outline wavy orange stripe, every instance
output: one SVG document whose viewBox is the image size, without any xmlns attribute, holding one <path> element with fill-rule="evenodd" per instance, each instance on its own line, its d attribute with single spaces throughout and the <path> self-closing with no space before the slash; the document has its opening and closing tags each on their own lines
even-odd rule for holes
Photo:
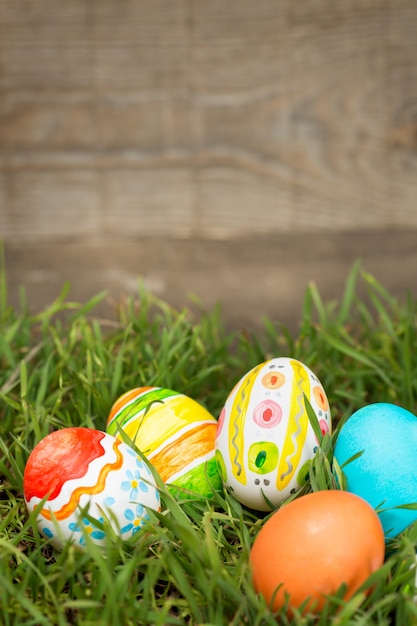
<svg viewBox="0 0 417 626">
<path fill-rule="evenodd" d="M 211 451 L 214 452 L 215 438 L 217 423 L 213 423 L 201 424 L 183 434 L 182 436 L 169 444 L 154 456 L 150 455 L 150 460 L 159 473 L 161 479 L 165 482 L 172 476 L 197 458 L 205 455 Z"/>
<path fill-rule="evenodd" d="M 81 486 L 75 488 L 71 495 L 70 500 L 62 507 L 57 511 L 52 513 L 49 509 L 43 508 L 40 513 L 46 519 L 51 520 L 53 517 L 59 520 L 65 519 L 74 512 L 78 505 L 80 497 L 85 494 L 91 495 L 99 493 L 104 489 L 106 479 L 110 471 L 120 469 L 123 463 L 123 456 L 119 448 L 121 441 L 117 441 L 113 443 L 113 449 L 117 457 L 115 462 L 104 465 L 99 474 L 96 484 L 89 487 Z"/>
</svg>

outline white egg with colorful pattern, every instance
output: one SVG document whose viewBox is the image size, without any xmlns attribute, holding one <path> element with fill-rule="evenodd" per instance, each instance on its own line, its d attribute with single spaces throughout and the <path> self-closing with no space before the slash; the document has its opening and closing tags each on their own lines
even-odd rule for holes
<svg viewBox="0 0 417 626">
<path fill-rule="evenodd" d="M 61 550 L 66 542 L 70 541 L 82 548 L 87 544 L 87 537 L 97 545 L 105 544 L 107 532 L 111 531 L 125 540 L 136 534 L 149 518 L 148 509 L 160 511 L 160 498 L 153 475 L 149 468 L 131 447 L 107 433 L 94 429 L 78 427 L 68 427 L 51 433 L 45 437 L 34 447 L 25 466 L 23 487 L 26 505 L 29 513 L 36 511 L 36 521 L 40 532 L 57 549 Z"/>
<path fill-rule="evenodd" d="M 241 503 L 250 508 L 260 511 L 268 511 L 277 507 L 292 494 L 297 492 L 307 481 L 309 462 L 315 455 L 318 442 L 307 413 L 304 394 L 308 399 L 317 417 L 322 433 L 331 433 L 331 414 L 327 395 L 317 376 L 302 362 L 288 357 L 277 357 L 259 364 L 241 378 L 229 395 L 219 417 L 216 435 L 216 457 L 225 488 Z"/>
</svg>

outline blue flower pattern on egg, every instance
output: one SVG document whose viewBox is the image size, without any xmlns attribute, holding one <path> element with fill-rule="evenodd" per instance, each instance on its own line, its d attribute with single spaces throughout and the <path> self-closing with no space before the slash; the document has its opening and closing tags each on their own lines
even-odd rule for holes
<svg viewBox="0 0 417 626">
<path fill-rule="evenodd" d="M 121 482 L 121 489 L 124 491 L 130 491 L 130 500 L 135 502 L 140 492 L 147 493 L 149 489 L 147 485 L 141 478 L 140 471 L 135 471 L 134 473 L 127 469 L 126 475 L 129 480 Z"/>
<path fill-rule="evenodd" d="M 130 509 L 126 509 L 124 513 L 124 517 L 128 520 L 128 524 L 121 528 L 121 534 L 123 535 L 130 532 L 131 536 L 132 535 L 136 534 L 141 528 L 145 522 L 149 518 L 146 513 L 144 508 L 141 504 L 137 504 L 134 510 Z"/>
<path fill-rule="evenodd" d="M 102 530 L 96 527 L 90 519 L 83 517 L 81 522 L 75 523 L 73 522 L 69 524 L 69 530 L 74 533 L 87 533 L 89 535 L 94 539 L 98 541 L 102 540 L 106 537 L 106 533 Z M 83 534 L 79 539 L 78 543 L 82 546 L 86 545 L 85 535 Z M 96 521 L 101 524 L 104 524 L 104 519 L 101 517 Z"/>
</svg>

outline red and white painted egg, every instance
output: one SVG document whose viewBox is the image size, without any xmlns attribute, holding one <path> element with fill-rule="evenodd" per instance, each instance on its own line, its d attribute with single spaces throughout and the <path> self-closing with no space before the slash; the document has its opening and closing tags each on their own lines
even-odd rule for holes
<svg viewBox="0 0 417 626">
<path fill-rule="evenodd" d="M 148 467 L 132 448 L 111 435 L 99 430 L 79 427 L 69 427 L 50 433 L 37 444 L 29 456 L 25 469 L 23 484 L 25 501 L 29 513 L 38 508 L 36 520 L 41 534 L 50 541 L 53 546 L 60 550 L 68 540 L 82 547 L 86 545 L 87 535 L 95 543 L 101 545 L 106 542 L 106 529 L 110 528 L 125 540 L 137 533 L 149 518 L 148 509 L 160 510 L 160 498 L 153 475 Z"/>
<path fill-rule="evenodd" d="M 317 377 L 306 365 L 296 359 L 285 357 L 278 357 L 259 364 L 242 377 L 228 396 L 219 418 L 216 436 L 216 456 L 224 486 L 230 491 L 239 502 L 255 510 L 266 511 L 278 506 L 291 494 L 297 492 L 307 481 L 309 461 L 315 456 L 318 442 L 307 415 L 304 398 L 304 393 L 315 412 L 323 434 L 331 431 L 331 414 L 328 399 L 324 389 Z"/>
</svg>

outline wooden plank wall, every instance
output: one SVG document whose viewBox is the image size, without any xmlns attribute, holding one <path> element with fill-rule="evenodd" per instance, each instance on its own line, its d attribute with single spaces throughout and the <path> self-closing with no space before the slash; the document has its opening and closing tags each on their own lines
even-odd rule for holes
<svg viewBox="0 0 417 626">
<path fill-rule="evenodd" d="M 0 239 L 14 243 L 72 238 L 99 241 L 150 236 L 222 239 L 260 235 L 417 228 L 417 3 L 413 0 L 140 0 L 0 0 Z"/>
</svg>

